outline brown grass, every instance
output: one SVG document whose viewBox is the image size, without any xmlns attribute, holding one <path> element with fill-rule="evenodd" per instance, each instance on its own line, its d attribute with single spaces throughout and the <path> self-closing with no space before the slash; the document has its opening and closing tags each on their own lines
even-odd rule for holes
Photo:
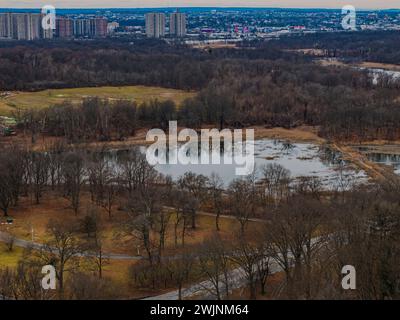
<svg viewBox="0 0 400 320">
<path fill-rule="evenodd" d="M 193 97 L 196 93 L 166 88 L 145 86 L 126 86 L 114 87 L 104 86 L 102 87 L 89 87 L 61 89 L 51 89 L 35 92 L 13 92 L 9 95 L 4 97 L 0 97 L 0 115 L 12 115 L 12 112 L 18 109 L 28 109 L 32 108 L 37 109 L 46 108 L 52 105 L 59 104 L 65 101 L 69 101 L 76 104 L 89 97 L 97 97 L 114 101 L 118 99 L 130 100 L 139 103 L 146 102 L 155 99 L 162 100 L 173 100 L 179 106 L 186 98 Z"/>
</svg>

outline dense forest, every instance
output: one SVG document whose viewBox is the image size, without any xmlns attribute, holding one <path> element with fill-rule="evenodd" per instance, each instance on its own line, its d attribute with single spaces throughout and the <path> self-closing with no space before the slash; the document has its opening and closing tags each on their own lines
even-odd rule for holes
<svg viewBox="0 0 400 320">
<path fill-rule="evenodd" d="M 400 50 L 399 35 L 397 31 L 365 31 L 361 32 L 320 33 L 286 37 L 274 42 L 275 49 L 301 49 L 306 48 L 321 49 L 325 50 L 326 56 L 343 58 L 351 60 L 371 61 L 385 63 L 400 64 Z M 260 42 L 257 47 L 264 47 L 270 45 Z"/>
<path fill-rule="evenodd" d="M 158 41 L 86 41 L 24 44 L 16 47 L 6 46 L 0 49 L 0 88 L 4 90 L 37 90 L 47 88 L 111 85 L 151 85 L 199 91 L 197 96 L 184 102 L 180 109 L 170 103 L 161 107 L 156 100 L 148 111 L 132 102 L 129 119 L 134 118 L 134 126 L 159 126 L 160 122 L 177 119 L 183 124 L 198 127 L 204 124 L 212 124 L 219 127 L 261 125 L 269 127 L 280 126 L 287 128 L 303 125 L 319 126 L 321 135 L 332 138 L 365 140 L 374 138 L 393 139 L 400 137 L 400 121 L 398 91 L 399 85 L 398 81 L 381 76 L 374 85 L 368 72 L 348 67 L 320 66 L 310 57 L 294 52 L 287 51 L 288 45 L 295 46 L 298 40 L 306 47 L 313 42 L 317 47 L 335 43 L 329 39 L 334 35 L 322 35 L 320 41 L 310 36 L 272 41 L 261 44 L 255 43 L 252 47 L 199 50 L 180 45 L 171 45 Z M 390 53 L 393 48 L 390 44 L 393 34 L 389 32 L 380 36 L 388 38 L 388 46 L 376 45 L 378 35 L 343 33 L 335 34 L 338 49 L 354 37 L 353 43 L 364 43 L 358 49 L 358 58 L 363 59 L 363 51 L 373 52 L 374 48 Z M 85 122 L 84 111 L 80 112 L 88 103 L 84 102 L 82 106 L 71 107 L 57 106 L 34 117 L 28 114 L 24 118 L 41 119 L 46 123 L 34 125 L 49 133 L 54 132 L 50 125 L 59 121 L 63 110 L 69 111 L 68 116 L 78 113 L 81 125 L 91 125 Z M 91 112 L 105 114 L 101 110 L 110 108 L 106 102 L 91 102 Z M 97 132 L 96 136 L 108 139 L 102 132 Z M 63 126 L 56 125 L 58 132 Z M 54 119 L 56 113 L 59 120 Z"/>
</svg>

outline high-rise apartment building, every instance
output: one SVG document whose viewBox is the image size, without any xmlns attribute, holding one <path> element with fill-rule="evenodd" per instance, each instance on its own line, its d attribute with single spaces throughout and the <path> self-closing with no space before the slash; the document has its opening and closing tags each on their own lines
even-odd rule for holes
<svg viewBox="0 0 400 320">
<path fill-rule="evenodd" d="M 27 14 L 14 14 L 12 15 L 13 33 L 13 39 L 22 40 L 27 40 L 28 36 L 28 29 Z"/>
<path fill-rule="evenodd" d="M 44 38 L 44 31 L 45 31 L 42 27 L 42 19 L 43 15 L 41 14 L 28 14 L 28 34 L 29 36 L 27 40 L 36 40 L 42 38 Z"/>
<path fill-rule="evenodd" d="M 40 39 L 41 35 L 41 22 L 42 24 L 41 14 L 25 13 L 12 13 L 13 35 L 13 39 L 20 40 L 31 40 Z"/>
<path fill-rule="evenodd" d="M 62 38 L 72 38 L 74 33 L 74 22 L 72 19 L 66 18 L 58 18 L 56 21 L 56 33 L 57 37 Z"/>
<path fill-rule="evenodd" d="M 0 15 L 0 38 L 4 38 L 20 40 L 53 39 L 54 29 L 43 29 L 42 22 L 45 15 L 40 13 L 4 13 Z M 107 36 L 107 30 L 108 20 L 104 18 L 76 19 L 72 19 L 67 17 L 60 17 L 56 19 L 56 36 L 60 38 L 86 37 L 89 38 L 102 38 Z"/>
<path fill-rule="evenodd" d="M 78 19 L 73 21 L 73 34 L 78 37 L 86 35 L 85 34 L 85 28 L 86 20 L 82 19 Z"/>
<path fill-rule="evenodd" d="M 146 36 L 152 38 L 157 38 L 164 37 L 165 35 L 165 14 L 163 13 L 147 13 L 145 17 L 146 25 Z"/>
<path fill-rule="evenodd" d="M 169 26 L 170 26 L 169 32 L 171 36 L 172 35 L 176 37 L 182 37 L 186 35 L 186 15 L 183 13 L 176 12 L 170 14 Z"/>
<path fill-rule="evenodd" d="M 78 20 L 74 20 L 73 27 L 73 34 L 78 37 L 89 37 L 94 35 L 94 23 L 92 23 L 90 19 L 76 19 Z"/>
<path fill-rule="evenodd" d="M 10 13 L 1 13 L 0 16 L 0 38 L 5 38 L 12 39 L 13 37 L 13 29 L 12 14 Z"/>
<path fill-rule="evenodd" d="M 99 37 L 102 38 L 107 36 L 107 30 L 108 20 L 104 18 L 96 18 L 95 20 L 94 18 L 95 26 L 95 37 Z"/>
<path fill-rule="evenodd" d="M 107 28 L 108 20 L 104 18 L 97 18 L 93 19 L 78 19 L 73 21 L 73 35 L 77 37 L 106 37 L 107 35 Z"/>
<path fill-rule="evenodd" d="M 53 34 L 53 30 L 44 30 L 42 26 L 42 19 L 44 15 L 40 13 L 4 13 L 0 15 L 0 38 L 4 38 L 20 40 L 25 40 L 48 39 L 52 38 Z"/>
<path fill-rule="evenodd" d="M 42 29 L 42 38 L 45 39 L 52 39 L 54 35 L 54 33 L 53 29 Z"/>
</svg>

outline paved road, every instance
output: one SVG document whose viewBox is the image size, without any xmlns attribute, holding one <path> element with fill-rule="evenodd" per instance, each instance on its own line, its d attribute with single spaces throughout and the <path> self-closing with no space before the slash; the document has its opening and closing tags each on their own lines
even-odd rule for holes
<svg viewBox="0 0 400 320">
<path fill-rule="evenodd" d="M 46 249 L 45 245 L 38 243 L 21 239 L 15 239 L 14 241 L 14 245 L 18 247 L 27 248 L 31 248 L 37 250 L 39 250 Z M 108 253 L 104 253 L 104 257 L 113 260 L 140 260 L 144 258 L 141 256 L 133 256 L 121 254 Z M 5 232 L 1 232 L 0 230 L 0 240 L 1 242 L 5 242 L 8 238 L 8 234 Z M 96 255 L 88 252 L 86 253 L 77 254 L 77 256 L 84 257 L 93 257 Z M 50 249 L 51 251 L 55 251 L 55 249 Z"/>
<path fill-rule="evenodd" d="M 38 243 L 21 239 L 15 239 L 14 244 L 15 246 L 25 248 L 31 248 L 36 250 L 40 250 L 46 247 L 42 244 Z M 141 256 L 132 256 L 123 254 L 107 253 L 106 252 L 105 257 L 112 260 L 140 260 L 144 258 Z M 0 242 L 5 242 L 8 236 L 8 233 L 0 231 Z M 200 211 L 196 214 L 213 217 L 216 217 L 216 215 L 212 213 Z M 231 219 L 235 220 L 236 218 L 232 216 L 226 215 L 221 215 L 220 218 L 225 219 Z M 250 218 L 249 221 L 258 222 L 266 222 L 266 220 L 259 219 L 255 218 Z M 85 253 L 81 254 L 76 255 L 78 256 L 92 257 L 95 255 L 90 253 Z M 164 208 L 168 210 L 174 210 L 174 208 L 169 207 L 165 206 Z"/>
<path fill-rule="evenodd" d="M 210 293 L 214 286 L 210 281 L 205 281 L 195 284 L 187 288 L 182 289 L 182 298 L 187 298 L 199 294 L 204 298 L 208 298 L 212 299 L 213 297 Z M 231 279 L 230 288 L 235 289 L 242 287 L 246 284 L 243 270 L 240 268 L 230 271 L 229 278 Z M 15 239 L 14 244 L 15 246 L 25 248 L 32 248 L 38 250 L 44 249 L 46 247 L 42 244 L 20 239 Z M 143 300 L 178 300 L 179 294 L 178 289 L 161 295 L 147 298 Z M 144 258 L 141 256 L 133 256 L 109 253 L 104 256 L 112 260 L 140 260 Z M 276 263 L 271 263 L 270 266 L 271 274 L 282 271 Z M 9 234 L 0 231 L 0 241 L 5 242 Z M 201 211 L 197 214 L 215 217 L 215 214 Z M 77 256 L 93 257 L 95 255 L 87 252 L 82 254 L 78 254 Z M 231 219 L 237 219 L 233 216 L 221 215 L 220 218 Z M 253 218 L 248 221 L 259 222 L 265 222 L 265 220 Z M 224 290 L 222 280 L 221 282 L 221 293 Z M 169 207 L 165 207 L 165 209 L 174 209 Z M 0 301 L 2 298 L 0 295 Z"/>
<path fill-rule="evenodd" d="M 215 287 L 211 281 L 204 281 L 186 288 L 182 289 L 182 299 L 192 297 L 198 295 L 203 299 L 215 299 L 215 296 L 210 293 L 215 291 Z M 244 272 L 242 268 L 236 268 L 230 272 L 228 276 L 230 280 L 230 290 L 236 289 L 244 287 L 247 283 Z M 142 300 L 179 300 L 179 291 L 175 290 L 164 294 L 152 297 L 146 298 Z M 282 268 L 273 260 L 270 264 L 270 273 L 271 275 L 282 271 Z M 221 275 L 220 293 L 225 291 L 223 280 Z"/>
<path fill-rule="evenodd" d="M 182 299 L 188 298 L 193 296 L 198 295 L 202 297 L 202 299 L 209 299 L 211 300 L 216 298 L 209 292 L 213 292 L 214 284 L 210 281 L 203 281 L 203 282 L 195 284 L 186 288 L 182 289 Z M 247 282 L 245 278 L 245 274 L 242 268 L 236 268 L 229 273 L 228 277 L 231 281 L 230 286 L 230 290 L 235 289 L 241 288 L 247 285 Z M 179 291 L 175 290 L 161 295 L 149 297 L 142 300 L 179 300 Z M 270 275 L 278 273 L 283 271 L 282 267 L 274 260 L 270 259 L 269 265 Z M 221 276 L 220 292 L 224 292 L 224 287 L 222 275 Z M 318 237 L 312 238 L 312 244 L 317 242 L 322 238 Z M 292 257 L 292 254 L 289 254 L 289 257 Z M 255 264 L 252 268 L 256 268 Z"/>
</svg>

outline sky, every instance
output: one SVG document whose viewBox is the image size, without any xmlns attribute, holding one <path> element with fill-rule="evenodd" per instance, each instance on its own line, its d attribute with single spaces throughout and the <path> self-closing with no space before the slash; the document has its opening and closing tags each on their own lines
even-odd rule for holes
<svg viewBox="0 0 400 320">
<path fill-rule="evenodd" d="M 37 8 L 47 4 L 52 5 L 57 8 L 140 8 L 163 7 L 188 7 L 192 6 L 197 7 L 205 6 L 212 7 L 267 7 L 300 8 L 340 8 L 346 5 L 351 5 L 361 9 L 373 9 L 400 8 L 400 0 L 305 0 L 185 0 L 93 0 L 0 0 L 0 8 Z"/>
</svg>

